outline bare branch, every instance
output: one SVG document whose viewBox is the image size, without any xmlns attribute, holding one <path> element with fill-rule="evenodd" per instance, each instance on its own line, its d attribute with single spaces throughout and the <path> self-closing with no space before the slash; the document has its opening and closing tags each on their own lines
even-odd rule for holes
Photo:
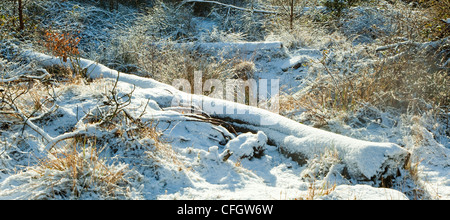
<svg viewBox="0 0 450 220">
<path fill-rule="evenodd" d="M 50 75 L 47 70 L 43 69 L 38 69 L 37 71 L 45 73 L 39 76 L 26 75 L 16 76 L 6 79 L 0 79 L 0 83 L 5 83 L 19 81 L 27 81 L 35 79 L 43 79 L 50 76 Z"/>
</svg>

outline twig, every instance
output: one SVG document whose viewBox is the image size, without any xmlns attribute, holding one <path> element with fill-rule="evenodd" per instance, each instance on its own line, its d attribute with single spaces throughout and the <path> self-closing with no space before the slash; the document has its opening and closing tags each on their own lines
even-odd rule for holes
<svg viewBox="0 0 450 220">
<path fill-rule="evenodd" d="M 216 118 L 209 117 L 209 118 L 206 117 L 202 115 L 191 114 L 187 114 L 184 116 L 200 120 L 201 121 L 212 124 L 218 126 L 222 126 L 224 127 L 235 135 L 238 135 L 234 127 L 229 123 L 223 120 Z"/>
<path fill-rule="evenodd" d="M 99 126 L 104 122 L 98 122 L 100 123 L 89 124 L 85 125 L 85 129 L 79 129 L 73 132 L 65 133 L 54 138 L 50 138 L 50 142 L 46 145 L 45 150 L 48 151 L 52 149 L 55 145 L 62 141 L 73 138 L 77 137 L 86 136 L 96 137 L 103 136 L 104 132 L 98 133 L 99 129 Z"/>
</svg>

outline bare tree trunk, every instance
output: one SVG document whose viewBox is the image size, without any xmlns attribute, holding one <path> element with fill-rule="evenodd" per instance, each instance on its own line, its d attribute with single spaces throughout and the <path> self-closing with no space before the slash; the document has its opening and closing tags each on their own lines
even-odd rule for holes
<svg viewBox="0 0 450 220">
<path fill-rule="evenodd" d="M 19 30 L 24 30 L 24 25 L 23 10 L 23 4 L 22 0 L 18 0 L 18 6 L 19 22 Z"/>
<path fill-rule="evenodd" d="M 294 1 L 296 0 L 291 0 L 290 5 L 291 6 L 290 13 L 290 27 L 291 31 L 293 29 L 294 15 Z"/>
</svg>

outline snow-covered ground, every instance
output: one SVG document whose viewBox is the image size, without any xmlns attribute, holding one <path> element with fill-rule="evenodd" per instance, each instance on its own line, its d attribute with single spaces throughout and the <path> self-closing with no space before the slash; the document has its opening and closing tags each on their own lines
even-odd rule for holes
<svg viewBox="0 0 450 220">
<path fill-rule="evenodd" d="M 264 110 L 252 109 L 251 113 L 224 116 L 241 122 L 232 124 L 237 128 L 241 127 L 258 132 L 233 134 L 221 126 L 211 124 L 206 121 L 189 117 L 189 109 L 181 113 L 171 106 L 172 99 L 180 92 L 169 86 L 149 79 L 121 73 L 117 87 L 119 94 L 125 94 L 134 88 L 130 110 L 130 114 L 137 115 L 147 105 L 145 114 L 140 117 L 144 121 L 156 121 L 159 129 L 164 130 L 163 136 L 173 149 L 177 163 L 164 158 L 157 162 L 145 156 L 145 151 L 151 150 L 151 144 L 146 143 L 146 139 L 136 140 L 124 138 L 108 139 L 100 156 L 114 164 L 127 164 L 133 175 L 134 182 L 128 184 L 132 193 L 125 195 L 129 199 L 294 199 L 309 198 L 313 187 L 318 187 L 313 199 L 401 199 L 408 198 L 398 190 L 410 190 L 411 184 L 406 178 L 401 189 L 377 189 L 382 177 L 407 178 L 408 174 L 403 168 L 408 152 L 396 145 L 360 141 L 302 125 Z M 104 94 L 111 87 L 118 72 L 88 60 L 82 60 L 82 66 L 87 67 L 93 78 L 105 77 L 88 85 L 76 85 L 57 89 L 59 109 L 53 115 L 41 122 L 44 130 L 52 137 L 60 135 L 76 124 L 79 118 L 102 103 Z M 19 198 L 45 198 L 48 185 L 32 169 L 13 174 L 8 173 L 8 169 L 2 177 L 0 197 L 8 199 Z M 41 137 L 31 130 L 25 129 L 24 134 L 27 138 L 16 147 L 17 151 L 12 148 L 5 148 L 5 152 L 21 155 L 16 159 L 7 156 L 2 161 L 7 164 L 6 168 L 12 168 L 15 163 L 26 164 L 35 161 L 28 154 L 42 155 L 46 146 Z M 437 193 L 441 199 L 446 195 L 446 188 L 439 185 L 445 185 L 447 180 L 441 180 L 443 174 L 434 169 L 422 172 L 429 173 L 431 180 L 435 180 Z M 28 56 L 46 66 L 61 62 L 59 58 L 52 58 L 43 54 L 29 53 Z M 259 119 L 272 118 L 275 122 L 265 126 Z M 336 157 L 327 158 L 328 151 L 336 151 Z M 231 103 L 215 99 L 216 104 L 230 105 Z M 292 155 L 304 155 L 307 162 Z M 319 174 L 326 175 L 323 179 L 314 180 Z M 18 137 L 14 135 L 6 140 L 12 141 Z M 239 105 L 237 109 L 247 109 L 245 105 Z M 91 195 L 82 199 L 97 198 Z M 233 153 L 225 160 L 226 153 Z M 118 146 L 126 148 L 117 151 Z M 321 161 L 315 157 L 324 157 Z M 82 126 L 79 130 L 88 129 Z"/>
<path fill-rule="evenodd" d="M 17 123 L 2 122 L 0 142 L 0 199 L 229 199 L 328 199 L 333 200 L 368 199 L 394 200 L 413 199 L 450 199 L 450 146 L 447 137 L 435 137 L 428 127 L 429 120 L 407 118 L 370 108 L 363 109 L 376 115 L 361 126 L 352 126 L 337 119 L 329 121 L 327 131 L 300 124 L 301 109 L 289 118 L 262 109 L 204 96 L 187 94 L 169 85 L 147 78 L 119 72 L 90 59 L 80 59 L 79 65 L 93 82 L 60 84 L 50 91 L 57 97 L 54 101 L 57 108 L 31 122 Z M 209 54 L 218 51 L 228 54 L 239 53 L 242 59 L 254 62 L 254 76 L 259 87 L 263 86 L 260 79 L 278 79 L 282 93 L 296 94 L 314 80 L 313 68 L 323 57 L 325 46 L 314 48 L 309 47 L 285 48 L 278 39 L 273 41 L 247 42 L 197 42 L 190 45 Z M 65 151 L 70 144 L 62 142 L 50 146 L 49 142 L 65 135 L 83 133 L 96 138 L 94 143 L 81 145 L 79 156 L 92 164 L 96 157 L 86 149 L 99 149 L 96 155 L 109 172 L 123 174 L 123 181 L 115 183 L 112 194 L 108 185 L 86 184 L 96 178 L 96 166 L 74 181 L 68 177 L 75 171 L 51 168 L 42 161 L 56 157 L 52 152 Z M 10 72 L 3 78 L 10 78 L 19 75 L 35 75 L 38 68 L 47 68 L 53 65 L 72 66 L 58 58 L 20 47 L 9 41 L 2 41 L 2 55 L 5 60 L 0 67 L 25 66 L 31 70 Z M 84 27 L 82 47 L 89 53 L 88 49 L 102 46 L 114 28 L 121 28 L 120 18 L 130 22 L 137 17 L 132 10 L 110 20 L 108 28 L 96 29 L 99 24 Z M 124 98 L 127 104 L 124 118 L 118 118 L 115 130 L 82 120 L 89 116 L 109 112 L 114 103 L 104 104 L 114 95 Z M 141 122 L 157 129 L 161 134 L 161 144 L 152 137 L 142 137 L 132 133 Z M 359 53 L 365 46 L 356 46 L 350 51 L 330 51 L 335 63 L 344 63 L 345 59 L 355 59 L 351 52 Z M 194 22 L 199 27 L 198 38 L 214 31 L 216 22 L 195 17 Z M 379 16 L 371 12 L 374 22 L 386 31 Z M 414 132 L 421 132 L 421 146 L 415 146 Z M 79 11 L 70 1 L 61 5 L 74 8 L 71 13 Z M 345 28 L 351 34 L 355 27 L 347 23 Z M 102 9 L 85 7 L 91 13 Z M 139 117 L 139 123 L 128 122 Z M 42 129 L 40 134 L 32 125 Z M 15 60 L 7 60 L 12 53 Z M 359 64 L 370 62 L 361 59 Z M 412 160 L 420 163 L 407 163 Z M 49 137 L 44 138 L 42 131 Z"/>
</svg>

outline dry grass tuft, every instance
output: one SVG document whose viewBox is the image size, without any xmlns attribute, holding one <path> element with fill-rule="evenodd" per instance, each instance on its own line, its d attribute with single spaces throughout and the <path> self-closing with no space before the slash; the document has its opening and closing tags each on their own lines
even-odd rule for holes
<svg viewBox="0 0 450 220">
<path fill-rule="evenodd" d="M 147 126 L 138 132 L 141 137 L 150 144 L 153 145 L 151 149 L 145 152 L 148 158 L 152 159 L 153 161 L 158 163 L 162 160 L 165 160 L 179 167 L 179 170 L 184 169 L 185 167 L 178 157 L 178 154 L 175 152 L 170 144 L 162 140 L 161 136 L 163 136 L 161 132 L 157 130 L 156 126 Z"/>
<path fill-rule="evenodd" d="M 296 200 L 313 200 L 319 197 L 326 196 L 330 194 L 334 191 L 335 191 L 337 185 L 335 184 L 334 184 L 330 186 L 326 183 L 319 187 L 318 188 L 314 182 L 312 183 L 310 183 L 310 185 L 308 188 L 308 190 L 305 195 L 295 199 Z"/>
<path fill-rule="evenodd" d="M 48 158 L 41 160 L 37 166 L 29 168 L 51 183 L 52 189 L 49 190 L 53 196 L 70 197 L 81 197 L 83 193 L 87 193 L 94 192 L 101 195 L 105 198 L 115 198 L 118 194 L 122 194 L 122 187 L 127 183 L 125 176 L 128 166 L 123 166 L 107 165 L 105 160 L 100 158 L 98 149 L 93 146 L 84 147 L 78 150 L 80 144 L 75 138 L 72 143 L 67 148 L 60 151 L 56 151 L 50 152 Z"/>
<path fill-rule="evenodd" d="M 46 70 L 51 74 L 53 79 L 57 80 L 58 82 L 63 83 L 66 85 L 74 84 L 75 85 L 80 85 L 85 84 L 86 79 L 84 78 L 82 74 L 78 74 L 71 68 L 59 65 L 52 65 L 54 66 L 47 67 Z"/>
<path fill-rule="evenodd" d="M 233 71 L 235 75 L 238 79 L 246 80 L 251 79 L 253 78 L 253 74 L 255 70 L 255 65 L 253 62 L 244 60 L 237 60 L 233 65 Z"/>
</svg>

